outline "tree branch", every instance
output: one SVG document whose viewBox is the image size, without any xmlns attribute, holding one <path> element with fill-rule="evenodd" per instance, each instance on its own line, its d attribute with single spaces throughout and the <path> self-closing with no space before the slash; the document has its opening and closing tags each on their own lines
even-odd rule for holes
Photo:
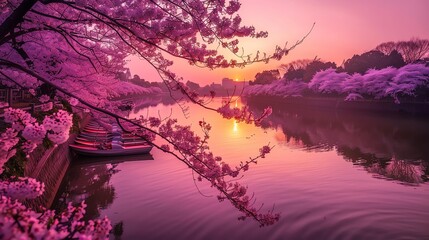
<svg viewBox="0 0 429 240">
<path fill-rule="evenodd" d="M 12 13 L 0 26 L 0 41 L 5 37 L 21 22 L 22 22 L 23 18 L 32 7 L 36 4 L 38 0 L 25 0 L 21 2 L 21 3 Z"/>
</svg>

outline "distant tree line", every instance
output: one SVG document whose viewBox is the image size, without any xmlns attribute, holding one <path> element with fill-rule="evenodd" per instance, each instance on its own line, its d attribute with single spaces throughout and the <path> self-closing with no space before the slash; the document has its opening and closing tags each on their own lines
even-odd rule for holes
<svg viewBox="0 0 429 240">
<path fill-rule="evenodd" d="M 429 40 L 414 38 L 408 41 L 388 42 L 380 44 L 372 50 L 361 54 L 357 54 L 343 62 L 342 66 L 338 66 L 333 62 L 325 62 L 318 58 L 312 59 L 299 59 L 286 64 L 282 64 L 280 67 L 285 73 L 282 78 L 286 81 L 299 80 L 309 83 L 316 73 L 333 67 L 338 72 L 345 72 L 349 74 L 359 73 L 363 74 L 372 69 L 382 69 L 388 67 L 400 68 L 410 63 L 427 62 L 429 55 Z M 268 70 L 256 74 L 255 80 L 250 82 L 250 85 L 260 84 L 270 84 L 275 81 L 281 79 L 278 70 Z"/>
<path fill-rule="evenodd" d="M 265 70 L 256 74 L 254 81 L 249 81 L 249 85 L 270 85 L 281 79 L 283 81 L 287 83 L 299 81 L 306 84 L 310 83 L 317 73 L 331 69 L 334 69 L 337 74 L 345 73 L 352 75 L 356 73 L 363 75 L 370 70 L 379 70 L 391 67 L 398 69 L 412 63 L 425 63 L 429 62 L 429 40 L 414 38 L 408 41 L 389 42 L 381 43 L 372 50 L 361 54 L 355 54 L 349 59 L 345 60 L 341 66 L 337 66 L 335 62 L 324 61 L 318 58 L 310 59 L 299 59 L 280 66 L 284 73 L 282 77 L 279 69 Z M 117 74 L 117 79 L 130 82 L 143 87 L 158 87 L 166 91 L 168 90 L 163 82 L 150 82 L 135 75 L 131 78 L 129 72 L 121 72 Z M 206 95 L 216 91 L 217 95 L 221 96 L 229 93 L 219 84 L 214 84 L 203 86 L 191 81 L 187 81 L 185 86 L 191 90 Z"/>
<path fill-rule="evenodd" d="M 299 60 L 280 66 L 287 71 L 283 76 L 286 81 L 290 81 L 299 79 L 307 83 L 311 81 L 311 80 L 317 72 L 331 68 L 335 69 L 339 72 L 345 72 L 350 74 L 357 73 L 363 74 L 370 69 L 382 69 L 388 67 L 400 68 L 406 64 L 401 55 L 398 51 L 394 50 L 387 55 L 377 50 L 371 50 L 360 55 L 356 54 L 351 58 L 345 61 L 342 66 L 338 66 L 333 62 L 325 62 L 319 59 L 309 60 Z"/>
<path fill-rule="evenodd" d="M 392 99 L 397 103 L 404 101 L 429 101 L 429 40 L 412 39 L 408 41 L 388 42 L 378 45 L 375 49 L 361 54 L 357 54 L 343 62 L 342 66 L 338 66 L 333 62 L 325 62 L 317 58 L 313 59 L 300 59 L 280 66 L 285 72 L 282 78 L 273 70 L 264 71 L 256 75 L 250 87 L 246 89 L 245 95 L 252 96 L 261 95 L 287 97 L 314 96 L 342 96 L 348 101 L 363 99 Z"/>
</svg>

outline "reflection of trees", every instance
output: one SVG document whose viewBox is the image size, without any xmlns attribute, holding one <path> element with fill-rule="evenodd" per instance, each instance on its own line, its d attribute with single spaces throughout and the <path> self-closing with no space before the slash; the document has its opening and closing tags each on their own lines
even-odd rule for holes
<svg viewBox="0 0 429 240">
<path fill-rule="evenodd" d="M 345 147 L 338 147 L 337 152 L 341 155 L 343 155 L 345 159 L 352 162 L 357 165 L 363 166 L 368 172 L 377 174 L 386 178 L 391 179 L 398 180 L 405 183 L 420 183 L 427 180 L 424 174 L 424 170 L 428 171 L 427 166 L 428 161 L 399 160 L 394 157 L 390 158 L 380 157 L 376 157 L 375 154 L 367 153 L 362 153 L 358 148 L 352 149 Z M 423 164 L 426 163 L 426 166 Z"/>
<path fill-rule="evenodd" d="M 377 157 L 375 154 L 371 153 L 364 153 L 358 148 L 350 148 L 346 146 L 340 146 L 336 148 L 339 154 L 343 156 L 346 161 L 350 161 L 357 165 L 360 165 L 369 168 L 376 164 L 383 168 L 385 168 L 388 164 L 391 159 L 392 158 L 384 157 Z"/>
<path fill-rule="evenodd" d="M 270 119 L 274 124 L 280 127 L 285 135 L 286 141 L 288 144 L 292 143 L 297 142 L 301 145 L 298 146 L 310 151 L 311 150 L 323 151 L 327 151 L 332 150 L 334 145 L 329 141 L 327 141 L 330 137 L 325 134 L 335 134 L 337 126 L 333 126 L 330 124 L 321 122 L 317 123 L 317 119 L 307 118 L 301 118 L 298 114 L 279 113 L 275 113 Z M 327 132 L 321 132 L 317 129 L 314 128 L 314 126 L 318 126 L 320 125 L 327 129 L 331 130 Z M 275 123 L 283 123 L 278 125 Z"/>
<path fill-rule="evenodd" d="M 144 97 L 137 99 L 133 99 L 132 102 L 133 102 L 135 106 L 133 109 L 133 113 L 137 113 L 143 109 L 150 107 L 156 106 L 160 103 L 161 103 L 166 106 L 171 105 L 175 103 L 173 99 L 168 96 L 170 95 L 166 94 L 161 94 L 163 95 L 154 95 L 150 97 Z"/>
<path fill-rule="evenodd" d="M 63 188 L 59 191 L 61 191 L 59 199 L 54 207 L 58 209 L 65 207 L 65 202 L 77 203 L 84 200 L 87 205 L 85 219 L 94 219 L 100 216 L 99 210 L 107 208 L 113 201 L 115 197 L 115 191 L 112 185 L 110 185 L 110 180 L 113 174 L 119 171 L 116 170 L 117 164 L 94 164 L 92 165 L 80 165 L 72 166 L 63 182 Z"/>
<path fill-rule="evenodd" d="M 419 162 L 414 166 L 413 162 L 402 160 L 398 160 L 393 158 L 386 167 L 379 168 L 378 165 L 374 165 L 369 171 L 374 172 L 391 179 L 399 180 L 399 181 L 407 183 L 419 183 L 423 182 L 422 175 L 422 166 Z"/>
<path fill-rule="evenodd" d="M 335 148 L 345 159 L 363 167 L 370 172 L 378 174 L 386 178 L 393 179 L 408 183 L 419 183 L 427 180 L 429 163 L 429 149 L 426 143 L 429 136 L 429 130 L 426 119 L 412 118 L 401 116 L 379 116 L 370 113 L 338 112 L 329 110 L 323 111 L 312 109 L 293 109 L 293 107 L 277 106 L 273 105 L 273 113 L 269 118 L 272 127 L 281 128 L 285 136 L 284 141 L 289 145 L 299 143 L 296 147 L 301 147 L 307 150 L 329 150 Z M 251 108 L 257 112 L 261 110 L 267 104 L 259 104 L 252 101 Z"/>
</svg>

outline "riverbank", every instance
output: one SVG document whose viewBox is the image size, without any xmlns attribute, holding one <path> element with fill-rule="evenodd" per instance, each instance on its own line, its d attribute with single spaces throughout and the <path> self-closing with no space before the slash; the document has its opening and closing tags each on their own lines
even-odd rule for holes
<svg viewBox="0 0 429 240">
<path fill-rule="evenodd" d="M 73 158 L 68 145 L 73 142 L 78 134 L 70 134 L 69 139 L 64 143 L 53 147 L 47 148 L 45 146 L 41 145 L 30 155 L 26 163 L 24 174 L 27 177 L 35 178 L 37 180 L 45 184 L 45 191 L 42 195 L 34 199 L 24 201 L 25 205 L 33 209 L 37 209 L 41 207 L 49 208 L 52 204 L 63 179 L 72 161 Z M 87 114 L 79 114 L 80 120 L 79 127 L 85 126 L 89 121 L 91 117 Z"/>
<path fill-rule="evenodd" d="M 404 101 L 398 104 L 393 102 L 393 100 L 367 100 L 365 99 L 353 101 L 345 101 L 343 97 L 289 97 L 285 98 L 276 96 L 248 96 L 244 99 L 250 104 L 265 104 L 266 106 L 279 107 L 286 107 L 303 109 L 313 109 L 333 111 L 355 111 L 372 113 L 387 114 L 385 113 L 394 114 L 424 116 L 429 116 L 429 102 L 418 102 Z"/>
</svg>

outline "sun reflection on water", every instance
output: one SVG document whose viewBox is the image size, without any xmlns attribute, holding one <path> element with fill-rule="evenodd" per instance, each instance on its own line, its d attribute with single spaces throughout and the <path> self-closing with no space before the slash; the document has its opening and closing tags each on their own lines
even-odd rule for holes
<svg viewBox="0 0 429 240">
<path fill-rule="evenodd" d="M 236 120 L 234 120 L 233 123 L 233 131 L 234 133 L 238 133 L 239 128 L 238 130 L 238 124 Z"/>
</svg>

